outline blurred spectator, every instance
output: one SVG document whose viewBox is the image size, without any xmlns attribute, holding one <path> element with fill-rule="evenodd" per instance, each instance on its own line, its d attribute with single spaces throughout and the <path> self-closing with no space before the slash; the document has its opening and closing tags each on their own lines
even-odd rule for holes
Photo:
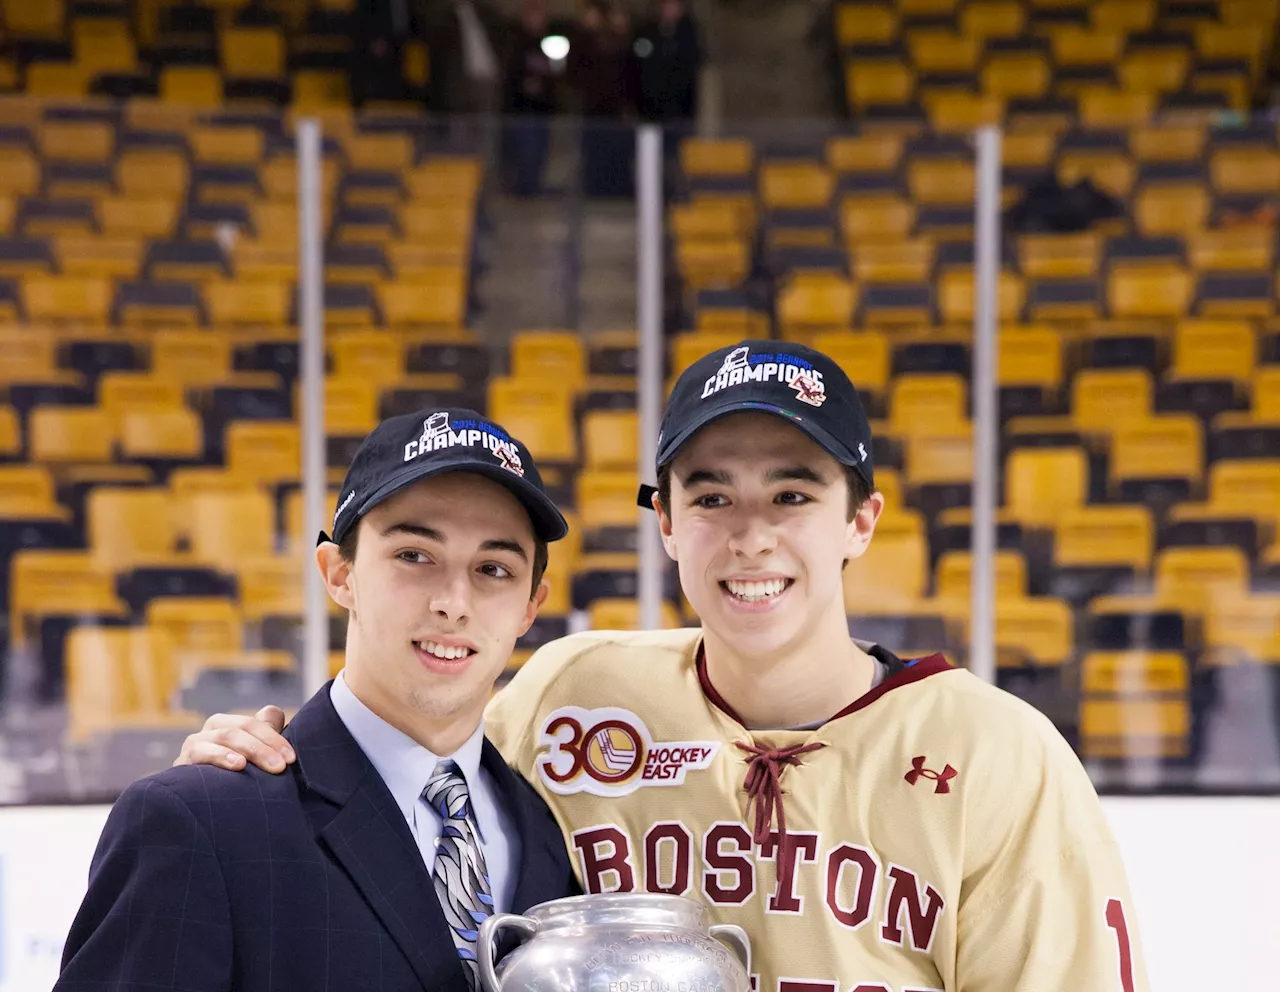
<svg viewBox="0 0 1280 992">
<path fill-rule="evenodd" d="M 411 31 L 410 8 L 409 0 L 360 0 L 355 10 L 353 55 L 351 68 L 353 101 L 357 107 L 370 100 L 398 101 L 406 98 L 406 90 L 402 73 L 402 48 Z"/>
<path fill-rule="evenodd" d="M 503 108 L 508 117 L 504 122 L 504 149 L 503 160 L 509 191 L 518 196 L 532 196 L 540 193 L 549 140 L 549 118 L 556 110 L 554 67 L 550 58 L 544 53 L 542 43 L 547 34 L 548 20 L 546 0 L 524 0 L 520 19 L 512 34 L 504 66 L 505 90 Z"/>
<path fill-rule="evenodd" d="M 425 17 L 424 32 L 430 59 L 428 101 L 430 109 L 441 114 L 480 114 L 494 109 L 501 67 L 497 53 L 502 45 L 501 20 L 484 0 L 431 0 Z"/>
<path fill-rule="evenodd" d="M 696 113 L 698 94 L 698 80 L 702 58 L 698 29 L 683 0 L 659 0 L 658 17 L 640 29 L 633 46 L 639 65 L 639 108 L 641 116 L 650 121 L 677 124 L 690 122 Z"/>
<path fill-rule="evenodd" d="M 584 123 L 582 151 L 584 191 L 590 196 L 614 197 L 631 195 L 634 148 L 631 129 L 627 122 L 635 107 L 634 71 L 630 53 L 631 31 L 628 16 L 610 0 L 593 0 L 586 8 L 570 49 L 568 64 L 569 81 L 579 93 Z"/>
</svg>

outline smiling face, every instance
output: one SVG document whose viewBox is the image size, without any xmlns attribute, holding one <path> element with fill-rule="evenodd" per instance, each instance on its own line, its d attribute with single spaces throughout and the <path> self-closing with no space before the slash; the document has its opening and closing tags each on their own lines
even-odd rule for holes
<svg viewBox="0 0 1280 992">
<path fill-rule="evenodd" d="M 832 638 L 848 639 L 843 598 L 843 561 L 861 556 L 868 544 L 884 500 L 875 493 L 851 514 L 845 468 L 800 430 L 777 417 L 761 413 L 738 413 L 721 418 L 699 431 L 684 446 L 671 464 L 669 514 L 659 512 L 665 550 L 677 562 L 683 591 L 702 622 L 709 646 L 720 644 L 737 658 L 762 664 Z"/>
<path fill-rule="evenodd" d="M 440 738 L 455 748 L 476 728 L 497 678 L 508 662 L 517 639 L 529 628 L 547 591 L 544 582 L 531 594 L 537 546 L 528 512 L 505 487 L 476 474 L 454 473 L 419 481 L 373 508 L 359 522 L 358 544 L 352 561 L 346 561 L 335 544 L 320 545 L 316 555 L 332 598 L 350 612 L 344 676 L 354 693 L 379 716 L 435 751 Z"/>
</svg>

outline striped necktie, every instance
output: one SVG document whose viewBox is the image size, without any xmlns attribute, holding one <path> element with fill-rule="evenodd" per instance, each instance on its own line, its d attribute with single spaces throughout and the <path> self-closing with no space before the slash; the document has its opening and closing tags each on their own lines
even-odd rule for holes
<svg viewBox="0 0 1280 992">
<path fill-rule="evenodd" d="M 479 925 L 494 912 L 490 884 L 466 781 L 453 760 L 441 760 L 421 796 L 442 818 L 442 831 L 436 854 L 433 875 L 437 897 L 450 927 L 454 943 L 472 988 L 478 988 L 476 949 Z"/>
</svg>

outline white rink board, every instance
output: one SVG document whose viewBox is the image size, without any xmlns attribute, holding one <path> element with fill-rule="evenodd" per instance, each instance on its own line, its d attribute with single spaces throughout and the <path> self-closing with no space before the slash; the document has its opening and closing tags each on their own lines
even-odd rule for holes
<svg viewBox="0 0 1280 992">
<path fill-rule="evenodd" d="M 1274 984 L 1275 949 L 1280 946 L 1280 902 L 1273 898 L 1280 875 L 1280 799 L 1108 798 L 1103 802 L 1125 856 L 1153 992 L 1201 992 L 1205 989 L 1266 988 Z M 0 992 L 49 992 L 56 978 L 62 942 L 83 894 L 89 863 L 107 812 L 107 807 L 15 807 L 0 810 Z"/>
</svg>

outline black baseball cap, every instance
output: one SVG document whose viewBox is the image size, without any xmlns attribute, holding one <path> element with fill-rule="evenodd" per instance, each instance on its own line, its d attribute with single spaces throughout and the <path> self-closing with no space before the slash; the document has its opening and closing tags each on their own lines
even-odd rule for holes
<svg viewBox="0 0 1280 992">
<path fill-rule="evenodd" d="M 874 490 L 871 429 L 858 392 L 842 369 L 830 357 L 799 343 L 768 340 L 746 340 L 703 356 L 680 375 L 672 390 L 658 437 L 656 469 L 669 464 L 683 445 L 701 428 L 728 414 L 747 411 L 771 413 L 803 431 L 843 465 L 852 468 Z M 652 487 L 641 486 L 639 505 L 651 506 Z"/>
<path fill-rule="evenodd" d="M 362 442 L 345 476 L 330 537 L 322 532 L 317 541 L 339 543 L 365 513 L 395 493 L 424 478 L 451 472 L 469 472 L 484 476 L 507 487 L 528 511 L 537 538 L 551 543 L 567 535 L 567 523 L 547 492 L 528 448 L 496 424 L 475 411 L 462 408 L 448 408 L 398 416 L 383 421 Z"/>
</svg>

